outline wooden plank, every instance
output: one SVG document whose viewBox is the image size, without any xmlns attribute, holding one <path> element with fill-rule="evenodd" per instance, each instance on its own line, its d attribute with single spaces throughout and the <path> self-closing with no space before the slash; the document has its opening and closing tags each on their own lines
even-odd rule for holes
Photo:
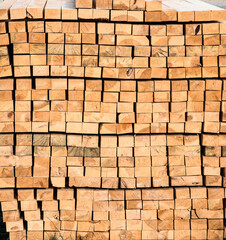
<svg viewBox="0 0 226 240">
<path fill-rule="evenodd" d="M 76 0 L 76 8 L 79 8 L 77 9 L 82 8 L 93 8 L 93 1 L 91 0 L 83 0 L 85 1 L 81 0 Z"/>
<path fill-rule="evenodd" d="M 62 5 L 62 1 L 60 0 L 55 1 L 53 0 L 48 0 L 45 6 L 45 19 L 61 19 L 62 17 L 62 10 L 61 12 Z"/>
<path fill-rule="evenodd" d="M 42 19 L 43 17 L 43 10 L 47 0 L 43 0 L 39 1 L 35 0 L 32 0 L 29 4 L 26 11 L 27 11 L 27 17 L 32 19 L 36 18 L 34 19 L 38 18 Z"/>
<path fill-rule="evenodd" d="M 9 10 L 16 0 L 6 0 L 8 1 L 4 1 L 0 3 L 0 18 L 1 20 L 5 20 L 9 19 Z"/>
<path fill-rule="evenodd" d="M 64 0 L 62 4 L 62 19 L 65 20 L 77 20 L 78 16 L 77 15 L 77 10 L 75 5 L 75 1 L 73 0 Z"/>
<path fill-rule="evenodd" d="M 30 0 L 26 0 L 24 1 L 20 0 L 16 0 L 13 4 L 10 9 L 10 19 L 25 19 L 27 16 L 27 12 L 26 10 L 30 2 Z"/>
</svg>

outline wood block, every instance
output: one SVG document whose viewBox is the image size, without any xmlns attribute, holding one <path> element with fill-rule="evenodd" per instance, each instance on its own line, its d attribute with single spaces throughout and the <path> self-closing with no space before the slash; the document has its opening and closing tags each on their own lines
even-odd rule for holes
<svg viewBox="0 0 226 240">
<path fill-rule="evenodd" d="M 14 4 L 15 0 L 10 0 L 12 1 L 3 2 L 5 3 L 1 2 L 0 9 L 0 18 L 1 20 L 5 20 L 8 19 L 8 11 L 13 4 Z"/>
<path fill-rule="evenodd" d="M 9 30 L 10 34 L 12 32 L 25 32 L 25 23 L 24 21 L 21 21 L 17 22 L 9 22 Z"/>
<path fill-rule="evenodd" d="M 14 200 L 14 193 L 13 189 L 0 189 L 0 200 L 3 201 L 8 202 Z"/>
<path fill-rule="evenodd" d="M 182 12 L 178 12 L 178 21 L 181 22 L 191 22 L 189 21 L 193 22 L 195 19 L 195 15 L 194 11 L 180 11 Z"/>
<path fill-rule="evenodd" d="M 145 11 L 146 10 L 147 11 L 161 11 L 162 9 L 162 2 L 161 0 L 157 1 L 152 1 L 153 0 L 149 1 L 145 1 L 146 5 Z"/>
<path fill-rule="evenodd" d="M 62 200 L 69 199 L 73 199 L 74 191 L 72 189 L 70 190 L 59 189 L 58 192 L 58 199 Z"/>
<path fill-rule="evenodd" d="M 156 189 L 146 190 L 142 190 L 142 199 L 145 200 L 169 200 L 173 199 L 173 189 L 168 188 L 170 189 L 164 188 L 166 189 L 162 189 L 154 190 Z"/>
<path fill-rule="evenodd" d="M 23 221 L 21 218 L 21 220 L 14 222 L 7 222 L 6 224 L 6 228 L 7 232 L 14 232 L 23 231 L 24 227 Z"/>
<path fill-rule="evenodd" d="M 116 22 L 127 21 L 128 19 L 128 11 L 124 10 L 111 10 L 111 21 L 118 21 Z"/>
<path fill-rule="evenodd" d="M 45 0 L 40 0 L 42 1 L 37 2 L 34 0 L 35 1 L 31 1 L 27 7 L 27 17 L 30 18 L 43 18 L 43 9 L 45 5 Z"/>
<path fill-rule="evenodd" d="M 61 11 L 62 3 L 59 1 L 51 1 L 51 0 L 47 2 L 45 6 L 45 19 L 61 19 Z"/>
<path fill-rule="evenodd" d="M 18 239 L 26 237 L 27 233 L 26 234 L 26 230 L 22 230 L 24 231 L 12 232 L 9 233 L 11 239 L 15 240 L 14 239 L 16 240 L 16 239 L 20 238 Z"/>
<path fill-rule="evenodd" d="M 100 188 L 100 178 L 90 177 L 72 177 L 74 178 L 69 178 L 69 185 L 72 186 L 89 187 L 93 187 Z"/>
<path fill-rule="evenodd" d="M 10 18 L 13 19 L 25 19 L 27 16 L 26 8 L 28 5 L 30 1 L 18 2 L 17 1 L 11 6 L 10 11 Z"/>
<path fill-rule="evenodd" d="M 112 9 L 112 0 L 95 0 L 95 5 L 97 9 Z"/>
<path fill-rule="evenodd" d="M 130 0 L 123 1 L 121 0 L 113 0 L 113 9 L 124 10 L 128 10 L 129 8 Z"/>
<path fill-rule="evenodd" d="M 135 2 L 131 0 L 130 0 L 129 7 L 130 10 L 145 10 L 145 1 L 143 0 L 139 0 Z"/>
<path fill-rule="evenodd" d="M 81 0 L 77 0 L 76 3 L 76 8 L 92 8 L 93 7 L 93 3 L 92 0 L 84 0 L 86 1 Z"/>
</svg>

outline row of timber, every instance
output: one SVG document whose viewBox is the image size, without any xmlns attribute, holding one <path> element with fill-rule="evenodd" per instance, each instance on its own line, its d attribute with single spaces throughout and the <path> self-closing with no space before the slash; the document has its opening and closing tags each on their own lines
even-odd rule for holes
<svg viewBox="0 0 226 240">
<path fill-rule="evenodd" d="M 0 4 L 0 20 L 15 20 L 28 18 L 29 19 L 40 19 L 75 20 L 95 20 L 123 22 L 157 22 L 174 21 L 178 22 L 203 21 L 222 21 L 226 20 L 225 11 L 223 8 L 212 5 L 199 0 L 194 1 L 190 0 L 112 0 L 34 0 L 7 0 Z"/>
<path fill-rule="evenodd" d="M 226 187 L 226 135 L 203 135 L 201 142 L 198 135 L 137 135 L 107 136 L 51 134 L 29 134 L 5 135 L 1 134 L 0 159 L 0 188 L 23 188 L 76 187 L 103 188 L 108 189 L 127 188 L 132 189 L 139 188 L 162 187 L 198 186 L 219 187 Z"/>
<path fill-rule="evenodd" d="M 225 58 L 226 50 L 226 23 L 206 23 L 164 24 L 160 25 L 94 22 L 43 21 L 25 20 L 21 21 L 0 22 L 0 52 L 1 56 L 0 61 L 0 77 L 28 77 L 49 76 L 53 77 L 57 76 L 65 77 L 121 79 L 179 79 L 222 78 L 226 77 L 226 62 Z"/>
<path fill-rule="evenodd" d="M 14 78 L 0 80 L 0 129 L 2 133 L 11 133 L 15 132 L 20 133 L 28 132 L 39 133 L 58 132 L 82 134 L 130 134 L 167 133 L 225 133 L 226 131 L 226 81 L 221 79 L 197 80 L 118 80 L 58 78 Z"/>
<path fill-rule="evenodd" d="M 18 189 L 15 199 L 14 190 L 0 190 L 0 199 L 2 203 L 3 219 L 10 234 L 10 239 L 14 240 L 23 239 L 44 239 L 49 240 L 55 236 L 58 239 L 84 239 L 101 240 L 112 239 L 116 240 L 127 239 L 144 239 L 148 240 L 163 239 L 190 239 L 194 240 L 207 239 L 223 239 L 224 233 L 224 215 L 225 208 L 223 203 L 226 196 L 224 188 L 186 187 L 188 188 L 161 188 L 145 190 L 105 190 L 75 189 L 62 188 L 55 191 L 52 189 L 41 189 L 33 190 Z M 27 234 L 24 225 L 24 220 L 27 224 Z M 20 213 L 23 213 L 22 218 Z"/>
</svg>

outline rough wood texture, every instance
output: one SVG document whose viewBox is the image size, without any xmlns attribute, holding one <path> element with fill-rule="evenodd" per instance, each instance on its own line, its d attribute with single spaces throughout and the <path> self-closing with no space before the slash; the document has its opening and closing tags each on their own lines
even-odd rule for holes
<svg viewBox="0 0 226 240">
<path fill-rule="evenodd" d="M 226 85 L 226 37 L 225 10 L 202 1 L 178 0 L 56 0 L 7 0 L 0 4 L 0 195 L 2 217 L 11 240 L 25 239 L 29 240 L 62 239 L 116 239 L 145 239 L 226 239 L 225 226 L 226 148 L 226 97 L 225 93 Z"/>
</svg>

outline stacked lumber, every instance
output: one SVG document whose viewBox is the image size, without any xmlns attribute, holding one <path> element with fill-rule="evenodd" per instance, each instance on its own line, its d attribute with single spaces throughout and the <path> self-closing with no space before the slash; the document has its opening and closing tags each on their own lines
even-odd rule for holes
<svg viewBox="0 0 226 240">
<path fill-rule="evenodd" d="M 54 236 L 66 239 L 122 239 L 124 236 L 127 239 L 223 239 L 224 229 L 224 213 L 223 200 L 225 196 L 224 188 L 188 187 L 183 188 L 161 188 L 142 190 L 116 190 L 70 189 L 64 188 L 58 189 L 55 197 L 53 189 L 39 189 L 19 190 L 15 199 L 13 190 L 0 190 L 0 198 L 2 202 L 3 219 L 6 223 L 7 231 L 10 231 L 10 239 L 21 239 L 26 235 L 23 220 L 27 221 L 27 239 L 43 239 L 43 231 L 45 232 L 44 239 L 50 239 Z M 19 212 L 23 212 L 23 218 L 20 217 Z"/>
<path fill-rule="evenodd" d="M 47 188 L 51 186 L 59 188 L 68 186 L 73 187 L 105 188 L 109 189 L 124 188 L 140 188 L 168 186 L 201 186 L 203 183 L 201 169 L 203 166 L 201 162 L 202 157 L 199 140 L 199 136 L 191 135 L 138 135 L 103 136 L 81 135 L 49 134 L 18 134 L 14 135 L 2 134 L 1 137 L 0 155 L 1 159 L 0 176 L 0 188 Z"/>
<path fill-rule="evenodd" d="M 8 38 L 1 48 L 1 77 L 5 77 L 1 83 L 2 94 L 0 104 L 3 115 L 0 124 L 2 132 L 57 132 L 99 134 L 149 133 L 199 133 L 203 131 L 209 133 L 225 133 L 225 80 L 219 79 L 225 77 L 225 24 L 215 23 L 193 24 L 183 24 L 147 25 L 82 22 L 67 22 L 21 21 L 13 21 L 8 23 L 10 32 L 1 35 Z M 9 49 L 13 49 L 13 58 L 10 63 L 7 48 L 9 37 L 11 42 Z M 10 78 L 13 72 L 16 79 Z M 26 27 L 30 32 L 25 32 Z M 185 35 L 182 33 L 185 27 Z"/>
<path fill-rule="evenodd" d="M 226 23 L 193 23 L 152 25 L 145 23 L 140 24 L 134 23 L 94 22 L 79 22 L 38 20 L 36 21 L 22 20 L 8 22 L 9 32 L 1 34 L 3 49 L 2 51 L 5 56 L 2 61 L 1 72 L 1 77 L 12 76 L 11 66 L 13 67 L 14 77 L 29 77 L 48 76 L 88 78 L 133 79 L 170 79 L 225 78 L 225 65 L 224 61 L 225 49 L 225 35 Z M 9 65 L 6 48 L 10 41 L 14 54 L 11 65 Z M 5 25 L 3 25 L 3 31 L 4 32 Z"/>
<path fill-rule="evenodd" d="M 0 201 L 4 221 L 11 240 L 25 239 L 31 240 L 68 239 L 94 239 L 98 240 L 117 239 L 137 240 L 144 239 L 226 239 L 225 214 L 226 184 L 226 25 L 226 10 L 200 1 L 178 0 L 6 0 L 0 4 Z"/>
<path fill-rule="evenodd" d="M 203 135 L 202 140 L 202 144 L 204 148 L 203 163 L 206 186 L 220 186 L 223 184 L 224 188 L 225 187 L 226 179 L 225 165 L 226 149 L 226 136 L 224 135 L 216 135 L 212 136 L 208 135 Z"/>
<path fill-rule="evenodd" d="M 0 125 L 1 132 L 8 133 L 14 133 L 27 132 L 40 133 L 57 132 L 82 134 L 127 134 L 134 133 L 138 134 L 161 133 L 184 133 L 193 134 L 205 132 L 206 133 L 226 133 L 225 116 L 226 109 L 225 104 L 225 87 L 226 81 L 221 79 L 197 80 L 102 80 L 69 78 L 55 78 L 30 78 L 2 79 L 0 83 L 1 92 L 0 101 L 1 110 Z"/>
</svg>

